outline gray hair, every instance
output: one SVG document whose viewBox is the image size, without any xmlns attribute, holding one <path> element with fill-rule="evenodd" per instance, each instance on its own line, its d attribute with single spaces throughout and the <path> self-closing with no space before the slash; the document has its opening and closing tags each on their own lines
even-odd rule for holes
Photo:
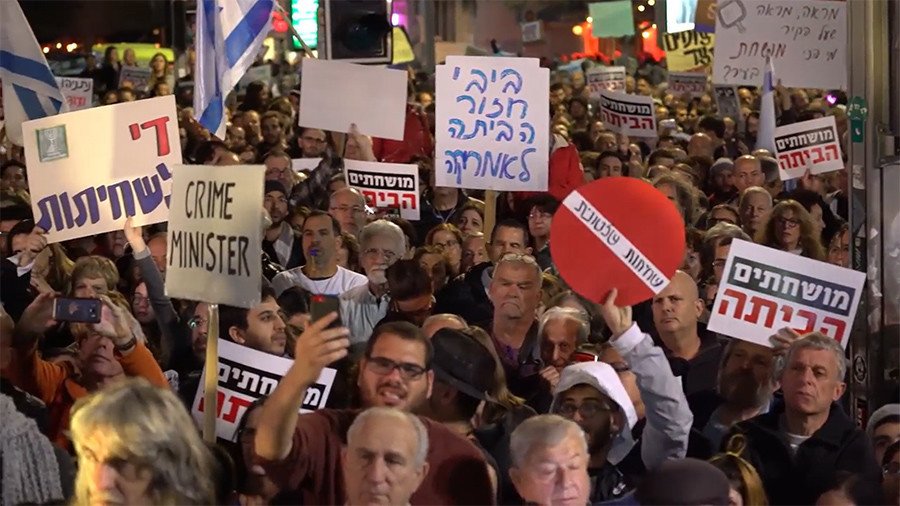
<svg viewBox="0 0 900 506">
<path fill-rule="evenodd" d="M 329 204 L 333 202 L 334 198 L 340 194 L 345 193 L 350 193 L 356 197 L 363 206 L 367 205 L 366 204 L 366 200 L 364 196 L 356 189 L 348 186 L 348 187 L 341 188 L 332 193 L 329 197 Z"/>
<path fill-rule="evenodd" d="M 518 264 L 533 268 L 539 281 L 541 280 L 543 273 L 542 269 L 536 261 L 533 256 L 529 255 L 509 252 L 503 255 L 497 262 L 494 268 L 494 272 L 504 264 Z"/>
<path fill-rule="evenodd" d="M 574 321 L 577 325 L 576 345 L 580 345 L 586 341 L 589 333 L 589 325 L 584 312 L 574 308 L 556 306 L 548 309 L 542 314 L 539 320 L 538 335 L 542 339 L 544 336 L 545 326 L 552 320 Z"/>
<path fill-rule="evenodd" d="M 513 431 L 510 441 L 510 452 L 512 467 L 521 468 L 532 451 L 538 446 L 554 446 L 558 444 L 567 436 L 571 434 L 577 435 L 584 446 L 584 452 L 588 453 L 587 438 L 579 425 L 572 421 L 555 414 L 545 414 L 532 417 L 524 421 Z"/>
<path fill-rule="evenodd" d="M 468 324 L 464 318 L 456 314 L 452 313 L 438 313 L 427 317 L 424 321 L 422 327 L 424 327 L 430 323 L 435 321 L 442 320 L 448 320 L 457 322 L 464 329 L 470 328 Z"/>
<path fill-rule="evenodd" d="M 765 196 L 771 208 L 774 205 L 772 195 L 765 189 L 761 187 L 757 186 L 753 186 L 745 189 L 740 196 L 739 203 L 739 209 L 743 209 L 744 205 L 748 198 L 752 194 L 759 194 Z"/>
<path fill-rule="evenodd" d="M 733 239 L 741 239 L 747 241 L 752 241 L 749 235 L 738 226 L 727 222 L 720 222 L 715 225 L 705 232 L 703 239 L 703 243 L 710 243 L 715 239 L 720 239 L 725 237 L 729 237 Z"/>
<path fill-rule="evenodd" d="M 364 252 L 368 248 L 370 243 L 374 237 L 379 236 L 388 237 L 392 243 L 392 250 L 399 259 L 406 251 L 406 238 L 401 228 L 394 223 L 383 219 L 379 219 L 368 224 L 362 228 L 359 236 L 360 252 Z"/>
<path fill-rule="evenodd" d="M 168 389 L 157 388 L 142 378 L 129 378 L 77 401 L 72 411 L 71 427 L 72 439 L 78 453 L 79 469 L 76 481 L 76 504 L 90 503 L 90 484 L 93 463 L 86 455 L 85 440 L 102 433 L 108 458 L 122 460 L 149 467 L 153 475 L 149 490 L 150 502 L 156 504 L 211 504 L 216 501 L 212 476 L 216 467 L 211 453 L 204 444 L 195 428 L 193 420 L 178 397 Z"/>
<path fill-rule="evenodd" d="M 373 417 L 378 418 L 391 418 L 395 420 L 401 420 L 411 424 L 416 436 L 417 448 L 413 461 L 415 468 L 421 468 L 425 463 L 429 447 L 429 442 L 428 433 L 422 421 L 416 415 L 393 408 L 385 407 L 373 407 L 367 409 L 359 414 L 348 429 L 347 436 L 348 445 L 356 438 L 359 432 L 369 419 Z"/>
<path fill-rule="evenodd" d="M 844 350 L 840 344 L 834 339 L 819 332 L 812 332 L 793 342 L 787 351 L 783 359 L 778 362 L 774 371 L 775 379 L 781 379 L 793 356 L 798 350 L 807 349 L 823 350 L 832 352 L 836 361 L 838 368 L 837 380 L 844 381 L 846 374 L 848 365 Z"/>
</svg>

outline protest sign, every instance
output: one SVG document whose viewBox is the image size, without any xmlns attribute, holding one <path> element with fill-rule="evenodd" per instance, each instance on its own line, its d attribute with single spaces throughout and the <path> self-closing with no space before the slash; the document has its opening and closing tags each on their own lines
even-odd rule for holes
<svg viewBox="0 0 900 506">
<path fill-rule="evenodd" d="M 592 18 L 592 35 L 595 37 L 618 37 L 630 35 L 634 35 L 634 20 L 631 0 L 619 0 L 613 1 L 589 3 L 589 14 Z"/>
<path fill-rule="evenodd" d="M 399 209 L 401 217 L 408 220 L 418 220 L 420 216 L 420 208 L 418 170 L 418 166 L 414 164 L 383 163 L 352 160 L 346 159 L 344 163 L 345 178 L 347 185 L 358 190 L 365 198 L 369 206 L 380 208 Z"/>
<path fill-rule="evenodd" d="M 846 2 L 827 0 L 722 0 L 718 2 L 713 77 L 714 83 L 722 84 L 761 86 L 767 58 L 771 56 L 783 86 L 834 89 L 847 89 L 847 37 Z"/>
<path fill-rule="evenodd" d="M 707 76 L 705 73 L 689 72 L 670 72 L 669 75 L 667 91 L 677 95 L 689 94 L 693 97 L 698 97 L 705 94 L 707 85 Z"/>
<path fill-rule="evenodd" d="M 637 179 L 625 177 L 609 177 L 581 186 L 566 197 L 553 219 L 550 233 L 555 239 L 550 243 L 551 255 L 562 277 L 575 291 L 592 301 L 603 303 L 612 287 L 619 290 L 615 305 L 622 306 L 632 305 L 647 299 L 664 288 L 675 271 L 682 264 L 685 248 L 684 224 L 680 214 L 673 203 L 661 192 L 652 186 Z"/>
<path fill-rule="evenodd" d="M 666 52 L 667 69 L 671 72 L 693 71 L 706 68 L 713 62 L 715 35 L 710 33 L 703 33 L 693 30 L 689 30 L 676 33 L 667 33 L 663 35 L 663 45 Z"/>
<path fill-rule="evenodd" d="M 174 172 L 168 230 L 168 241 L 166 295 L 170 297 L 249 308 L 259 303 L 259 289 L 261 277 L 261 212 L 263 204 L 264 166 L 227 166 L 181 165 Z"/>
<path fill-rule="evenodd" d="M 55 77 L 61 92 L 65 98 L 70 112 L 83 109 L 90 108 L 93 104 L 93 79 L 87 78 L 61 77 Z"/>
<path fill-rule="evenodd" d="M 48 242 L 58 242 L 121 229 L 127 217 L 134 216 L 135 226 L 167 221 L 171 181 L 170 168 L 182 162 L 174 95 L 89 109 L 30 121 L 23 124 L 25 154 L 28 161 L 32 207 L 37 225 L 47 231 Z"/>
<path fill-rule="evenodd" d="M 610 67 L 598 66 L 588 70 L 586 76 L 586 85 L 589 89 L 591 99 L 595 100 L 599 100 L 601 91 L 610 91 L 625 92 L 626 71 L 624 66 L 614 66 Z"/>
<path fill-rule="evenodd" d="M 334 61 L 304 58 L 302 62 L 302 71 L 299 125 L 339 132 L 347 132 L 352 124 L 356 124 L 359 133 L 389 139 L 402 140 L 406 116 L 407 92 L 407 75 L 405 71 Z"/>
<path fill-rule="evenodd" d="M 120 71 L 119 76 L 119 88 L 125 88 L 129 87 L 137 91 L 147 91 L 152 74 L 152 70 L 149 68 L 130 66 L 123 66 Z"/>
<path fill-rule="evenodd" d="M 716 17 L 717 0 L 698 0 L 694 21 L 694 29 L 699 32 L 704 33 L 715 33 Z"/>
<path fill-rule="evenodd" d="M 713 85 L 714 95 L 716 101 L 718 113 L 720 117 L 731 117 L 739 124 L 742 117 L 740 101 L 736 87 L 727 85 Z"/>
<path fill-rule="evenodd" d="M 220 338 L 217 345 L 219 353 L 218 362 L 218 374 L 216 436 L 228 441 L 235 441 L 237 428 L 247 408 L 260 397 L 270 395 L 293 363 L 291 359 L 280 357 L 245 347 Z M 299 413 L 306 413 L 320 409 L 326 405 L 336 374 L 335 369 L 325 368 L 313 385 L 307 389 Z M 205 382 L 207 371 L 204 369 L 192 406 L 192 415 L 199 424 L 203 422 Z"/>
<path fill-rule="evenodd" d="M 447 58 L 447 65 L 436 67 L 436 182 L 437 186 L 506 191 L 546 191 L 548 187 L 549 131 L 549 69 L 539 67 L 537 59 L 529 58 L 451 56 Z"/>
<path fill-rule="evenodd" d="M 236 91 L 239 93 L 243 93 L 249 84 L 256 81 L 263 81 L 268 87 L 271 83 L 272 79 L 272 68 L 270 64 L 266 64 L 262 65 L 249 67 L 246 72 L 239 81 L 236 87 Z"/>
<path fill-rule="evenodd" d="M 741 240 L 735 240 L 731 246 L 708 325 L 708 330 L 770 347 L 769 337 L 782 328 L 789 327 L 801 334 L 818 331 L 833 338 L 846 348 L 850 331 L 861 295 L 865 277 L 864 273 Z"/>
<path fill-rule="evenodd" d="M 654 104 L 651 97 L 606 91 L 602 91 L 600 99 L 600 119 L 608 129 L 614 132 L 636 137 L 657 137 L 657 129 Z"/>
<path fill-rule="evenodd" d="M 312 171 L 317 169 L 323 158 L 296 158 L 291 160 L 291 167 L 294 172 L 307 171 Z"/>
<path fill-rule="evenodd" d="M 779 164 L 779 173 L 782 180 L 793 179 L 802 176 L 807 169 L 813 174 L 818 174 L 843 169 L 844 165 L 834 116 L 828 116 L 821 118 L 783 126 L 775 128 L 775 142 L 777 157 Z"/>
</svg>

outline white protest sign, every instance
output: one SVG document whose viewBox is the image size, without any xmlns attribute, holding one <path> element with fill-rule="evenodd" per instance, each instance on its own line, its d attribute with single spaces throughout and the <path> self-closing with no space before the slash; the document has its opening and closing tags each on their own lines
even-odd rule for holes
<svg viewBox="0 0 900 506">
<path fill-rule="evenodd" d="M 833 338 L 846 347 L 865 279 L 864 273 L 741 240 L 735 240 L 731 246 L 708 325 L 709 330 L 770 347 L 769 337 L 782 328 L 791 327 L 801 334 L 818 331 Z"/>
<path fill-rule="evenodd" d="M 586 74 L 586 85 L 589 89 L 590 97 L 595 100 L 599 99 L 601 91 L 614 91 L 625 92 L 626 70 L 624 66 L 619 66 L 607 67 L 601 66 L 589 69 Z"/>
<path fill-rule="evenodd" d="M 740 102 L 736 87 L 728 85 L 714 85 L 713 88 L 719 117 L 731 117 L 739 124 L 741 123 L 742 113 Z"/>
<path fill-rule="evenodd" d="M 235 441 L 237 428 L 247 408 L 260 397 L 270 395 L 292 364 L 293 360 L 258 351 L 223 339 L 218 339 L 218 378 L 216 432 L 216 437 L 229 441 Z M 308 388 L 299 413 L 306 413 L 323 408 L 328 400 L 336 374 L 335 369 L 325 367 L 315 383 Z M 203 420 L 206 369 L 201 376 L 199 387 L 192 405 L 192 416 L 201 425 Z"/>
<path fill-rule="evenodd" d="M 182 165 L 176 168 L 172 185 L 172 198 L 168 228 L 168 245 L 166 286 L 166 295 L 170 297 L 249 308 L 259 303 L 259 289 L 261 277 L 261 224 L 265 166 L 228 166 Z"/>
<path fill-rule="evenodd" d="M 345 180 L 348 186 L 355 188 L 365 197 L 368 205 L 379 208 L 399 209 L 401 217 L 408 220 L 418 220 L 420 216 L 420 208 L 418 170 L 417 164 L 407 164 L 385 163 L 352 160 L 346 159 L 344 163 Z"/>
<path fill-rule="evenodd" d="M 677 95 L 689 94 L 693 97 L 697 97 L 701 96 L 706 92 L 707 80 L 707 76 L 705 73 L 687 72 L 669 72 L 668 79 L 668 86 L 667 91 Z"/>
<path fill-rule="evenodd" d="M 813 174 L 817 174 L 844 169 L 844 164 L 834 116 L 828 116 L 821 118 L 783 126 L 775 128 L 775 142 L 777 157 L 779 164 L 779 173 L 782 180 L 793 179 L 802 176 L 807 169 Z"/>
<path fill-rule="evenodd" d="M 600 118 L 608 130 L 630 136 L 639 137 L 657 137 L 657 127 L 655 115 L 655 108 L 651 97 L 606 91 L 602 91 L 600 99 Z"/>
<path fill-rule="evenodd" d="M 129 87 L 137 91 L 147 91 L 152 74 L 152 70 L 149 68 L 129 66 L 123 66 L 120 71 L 119 78 L 119 88 Z"/>
<path fill-rule="evenodd" d="M 447 57 L 447 65 L 436 67 L 436 148 L 435 177 L 437 186 L 506 191 L 546 191 L 548 187 L 549 133 L 549 69 L 539 67 L 537 59 L 509 57 L 455 57 Z"/>
<path fill-rule="evenodd" d="M 767 57 L 772 57 L 779 80 L 788 87 L 847 89 L 847 29 L 846 10 L 847 2 L 824 0 L 724 0 L 718 2 L 713 73 L 713 81 L 718 84 L 747 85 L 758 86 L 762 84 Z"/>
<path fill-rule="evenodd" d="M 317 169 L 323 158 L 296 158 L 291 160 L 291 166 L 292 170 L 296 172 L 305 171 L 312 171 Z"/>
<path fill-rule="evenodd" d="M 264 64 L 264 65 L 249 67 L 238 83 L 235 89 L 239 92 L 243 92 L 250 83 L 257 81 L 265 82 L 267 87 L 272 83 L 272 68 L 270 64 Z"/>
<path fill-rule="evenodd" d="M 128 216 L 135 216 L 135 226 L 157 223 L 168 220 L 172 167 L 182 162 L 177 115 L 174 95 L 88 109 L 31 121 L 23 123 L 24 147 L 29 169 L 29 183 L 34 214 L 38 226 L 46 230 L 49 242 L 58 242 L 121 229 Z"/>
<path fill-rule="evenodd" d="M 70 111 L 74 111 L 89 108 L 93 105 L 93 79 L 87 78 L 63 77 L 55 77 L 60 89 L 67 102 Z"/>
<path fill-rule="evenodd" d="M 352 124 L 356 124 L 359 133 L 388 139 L 403 140 L 406 113 L 407 95 L 407 75 L 405 71 L 334 61 L 304 58 L 302 62 L 302 72 L 299 126 L 342 132 L 347 132 Z"/>
</svg>

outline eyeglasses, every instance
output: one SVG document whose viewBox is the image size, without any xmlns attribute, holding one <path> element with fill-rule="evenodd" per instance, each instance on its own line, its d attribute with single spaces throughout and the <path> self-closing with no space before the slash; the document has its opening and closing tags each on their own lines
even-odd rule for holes
<svg viewBox="0 0 900 506">
<path fill-rule="evenodd" d="M 777 223 L 781 225 L 782 227 L 787 228 L 794 228 L 799 226 L 800 222 L 799 220 L 780 217 L 777 219 Z"/>
<path fill-rule="evenodd" d="M 453 247 L 459 246 L 459 242 L 452 239 L 442 243 L 438 242 L 434 242 L 432 245 L 442 251 Z"/>
<path fill-rule="evenodd" d="M 339 206 L 329 207 L 330 212 L 338 211 L 343 212 L 351 212 L 355 214 L 363 212 L 363 208 L 359 206 L 352 206 L 343 205 Z"/>
<path fill-rule="evenodd" d="M 415 380 L 422 376 L 428 370 L 424 367 L 410 363 L 399 363 L 383 357 L 367 357 L 366 362 L 366 367 L 376 374 L 383 376 L 390 374 L 395 370 L 398 370 L 404 380 Z"/>
<path fill-rule="evenodd" d="M 618 411 L 605 402 L 587 401 L 582 404 L 578 405 L 572 402 L 565 402 L 556 409 L 557 413 L 564 417 L 569 418 L 573 417 L 577 411 L 583 419 L 588 419 L 592 418 L 601 412 L 612 413 Z"/>
<path fill-rule="evenodd" d="M 144 296 L 140 294 L 135 293 L 133 297 L 133 303 L 136 305 L 141 305 L 149 302 L 149 298 Z"/>
<path fill-rule="evenodd" d="M 432 310 L 435 303 L 435 299 L 432 295 L 426 305 L 422 307 L 409 309 L 405 309 L 400 307 L 400 301 L 394 299 L 393 304 L 394 310 L 407 316 L 421 316 L 423 315 L 428 316 Z"/>
<path fill-rule="evenodd" d="M 203 318 L 199 316 L 193 316 L 188 322 L 188 327 L 192 329 L 192 330 L 204 325 L 207 325 L 209 321 L 208 318 Z"/>
<path fill-rule="evenodd" d="M 528 219 L 532 220 L 543 219 L 543 220 L 550 219 L 553 217 L 552 213 L 542 212 L 533 212 L 528 215 Z"/>
<path fill-rule="evenodd" d="M 379 255 L 383 256 L 385 260 L 389 263 L 393 263 L 393 261 L 397 259 L 397 254 L 392 251 L 382 249 L 374 248 L 369 248 L 363 251 L 363 253 L 366 256 L 374 257 Z"/>
</svg>

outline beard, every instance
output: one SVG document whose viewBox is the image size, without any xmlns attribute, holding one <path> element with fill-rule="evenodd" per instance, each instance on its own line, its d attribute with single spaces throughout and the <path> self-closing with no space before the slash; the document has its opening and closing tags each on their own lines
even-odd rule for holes
<svg viewBox="0 0 900 506">
<path fill-rule="evenodd" d="M 367 277 L 369 282 L 375 285 L 382 285 L 387 283 L 386 274 L 386 268 L 379 268 L 381 267 L 373 269 L 367 273 Z"/>
<path fill-rule="evenodd" d="M 722 385 L 720 395 L 730 404 L 738 408 L 747 409 L 761 406 L 767 400 L 769 395 L 765 385 L 758 383 L 751 373 L 741 372 L 737 372 L 723 377 Z"/>
</svg>

